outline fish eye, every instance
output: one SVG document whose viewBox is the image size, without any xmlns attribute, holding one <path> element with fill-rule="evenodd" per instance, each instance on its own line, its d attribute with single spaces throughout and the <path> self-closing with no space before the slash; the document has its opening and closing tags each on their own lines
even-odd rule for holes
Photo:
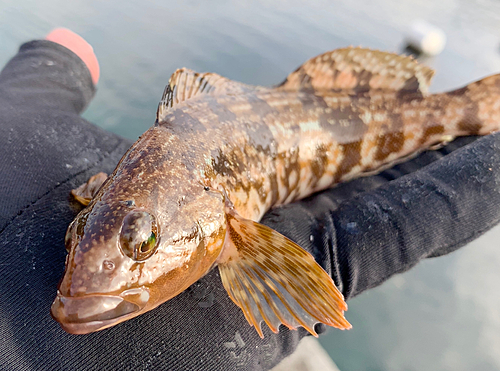
<svg viewBox="0 0 500 371">
<path fill-rule="evenodd" d="M 136 261 L 143 261 L 150 257 L 154 252 L 157 246 L 158 238 L 158 232 L 155 218 L 150 214 L 144 211 L 136 210 L 131 212 L 124 218 L 122 228 L 120 234 L 120 245 L 124 254 Z"/>
</svg>

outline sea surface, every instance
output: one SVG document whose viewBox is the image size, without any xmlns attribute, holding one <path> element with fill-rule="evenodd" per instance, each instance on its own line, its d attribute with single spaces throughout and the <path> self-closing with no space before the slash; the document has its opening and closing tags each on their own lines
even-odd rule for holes
<svg viewBox="0 0 500 371">
<path fill-rule="evenodd" d="M 286 0 L 268 1 L 165 1 L 30 0 L 0 0 L 0 65 L 5 64 L 23 42 L 42 37 L 55 27 L 62 26 L 74 30 L 91 43 L 100 62 L 101 76 L 96 96 L 84 114 L 85 118 L 106 129 L 134 140 L 154 123 L 157 104 L 170 75 L 176 69 L 185 66 L 197 71 L 211 71 L 248 84 L 271 85 L 281 82 L 286 75 L 307 59 L 325 51 L 350 45 L 358 45 L 396 52 L 404 50 L 404 37 L 413 21 L 423 19 L 443 29 L 449 39 L 446 48 L 439 56 L 422 60 L 437 70 L 431 91 L 435 92 L 458 87 L 489 74 L 500 72 L 500 0 L 467 1 L 463 0 L 421 1 L 417 2 L 396 0 L 326 1 L 315 0 L 301 1 Z M 497 227 L 461 250 L 448 256 L 429 260 L 350 301 L 347 316 L 355 328 L 347 332 L 333 330 L 319 340 L 342 371 L 409 370 L 500 370 L 500 228 Z"/>
</svg>

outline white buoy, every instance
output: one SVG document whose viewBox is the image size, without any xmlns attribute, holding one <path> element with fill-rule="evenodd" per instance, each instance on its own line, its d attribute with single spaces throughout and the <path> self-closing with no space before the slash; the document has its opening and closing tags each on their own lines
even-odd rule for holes
<svg viewBox="0 0 500 371">
<path fill-rule="evenodd" d="M 407 44 L 422 53 L 432 56 L 440 54 L 444 49 L 446 42 L 446 34 L 439 28 L 423 20 L 417 20 L 411 24 L 410 28 L 406 37 Z"/>
</svg>

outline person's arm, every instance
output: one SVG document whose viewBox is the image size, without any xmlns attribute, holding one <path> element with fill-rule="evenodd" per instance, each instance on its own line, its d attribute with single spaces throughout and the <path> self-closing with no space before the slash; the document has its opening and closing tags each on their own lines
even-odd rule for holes
<svg viewBox="0 0 500 371">
<path fill-rule="evenodd" d="M 0 149 L 1 153 L 0 170 L 0 195 L 2 206 L 0 216 L 0 230 L 22 210 L 63 182 L 87 168 L 102 160 L 105 153 L 113 151 L 121 142 L 132 143 L 114 135 L 107 133 L 82 119 L 79 115 L 90 102 L 95 92 L 93 80 L 97 81 L 99 74 L 98 63 L 90 45 L 77 35 L 68 30 L 58 29 L 47 36 L 54 41 L 38 40 L 23 44 L 18 52 L 0 73 Z M 57 40 L 67 46 L 53 42 Z"/>
<path fill-rule="evenodd" d="M 81 113 L 93 97 L 95 90 L 94 82 L 97 82 L 99 75 L 99 65 L 90 45 L 77 35 L 68 30 L 58 29 L 50 33 L 47 40 L 37 40 L 23 44 L 18 53 L 4 68 L 0 74 L 0 98 L 4 103 L 8 102 L 14 108 L 30 111 L 45 109 L 62 112 Z"/>
</svg>

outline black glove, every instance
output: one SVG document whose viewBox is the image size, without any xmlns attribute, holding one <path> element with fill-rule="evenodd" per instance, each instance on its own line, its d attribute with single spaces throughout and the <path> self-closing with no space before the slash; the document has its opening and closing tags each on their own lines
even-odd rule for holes
<svg viewBox="0 0 500 371">
<path fill-rule="evenodd" d="M 0 76 L 0 268 L 0 358 L 5 369 L 47 369 L 68 370 L 73 369 L 268 370 L 293 351 L 306 330 L 290 331 L 282 326 L 279 334 L 274 334 L 263 324 L 264 340 L 260 338 L 225 292 L 216 269 L 178 296 L 154 310 L 104 331 L 78 336 L 65 333 L 48 313 L 62 274 L 66 254 L 63 241 L 67 226 L 78 211 L 68 193 L 100 170 L 110 173 L 131 142 L 101 130 L 79 117 L 79 113 L 89 102 L 94 89 L 86 66 L 66 48 L 47 41 L 35 41 L 22 46 L 20 52 L 5 68 Z M 447 254 L 480 235 L 500 220 L 500 134 L 479 139 L 449 155 L 455 149 L 474 140 L 469 138 L 459 140 L 437 152 L 427 152 L 407 163 L 373 177 L 356 180 L 297 203 L 274 209 L 263 218 L 264 223 L 293 239 L 313 254 L 317 260 L 334 278 L 347 298 L 379 284 L 394 274 L 408 269 L 422 258 Z"/>
</svg>

